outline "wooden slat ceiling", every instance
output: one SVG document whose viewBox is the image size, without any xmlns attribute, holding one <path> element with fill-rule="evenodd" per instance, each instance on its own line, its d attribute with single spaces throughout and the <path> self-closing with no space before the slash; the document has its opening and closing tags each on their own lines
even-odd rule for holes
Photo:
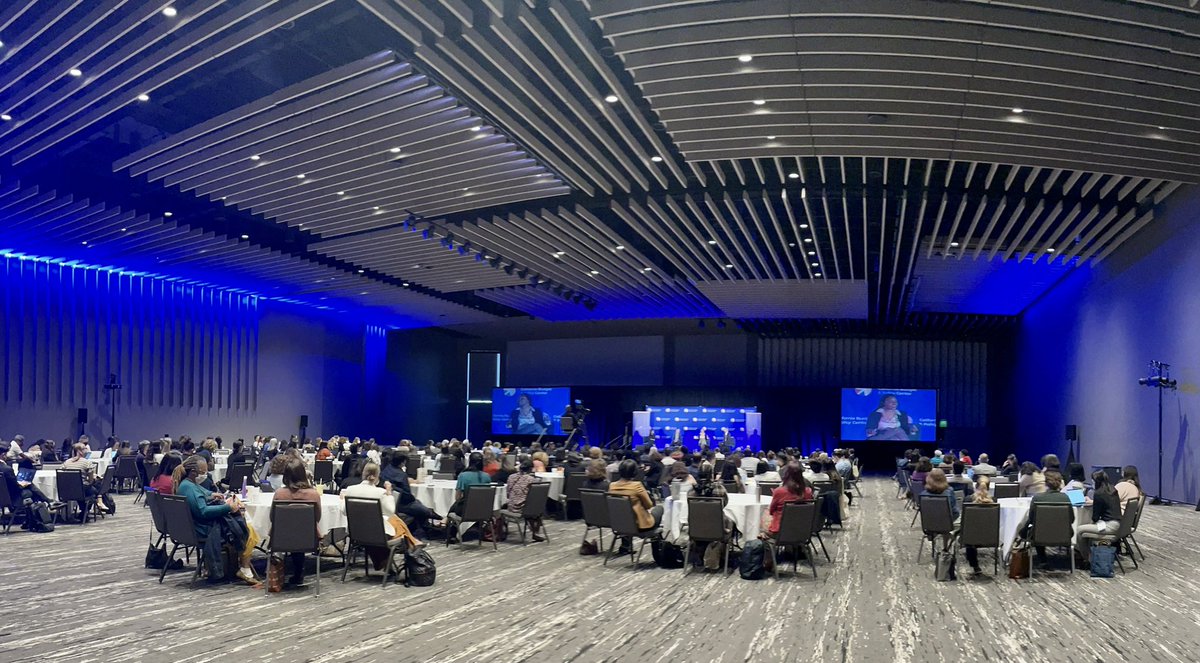
<svg viewBox="0 0 1200 663">
<path fill-rule="evenodd" d="M 553 320 L 733 316 L 765 334 L 927 329 L 932 335 L 1004 330 L 1003 316 L 982 315 L 951 287 L 1004 265 L 1031 299 L 1071 268 L 1104 260 L 1161 214 L 1161 203 L 1180 186 L 1200 182 L 1200 16 L 1188 0 L 1135 1 L 723 0 L 411 0 L 108 0 L 97 2 L 28 0 L 0 5 L 0 204 L 5 244 L 186 272 L 215 268 L 254 282 L 265 294 L 379 307 L 413 324 L 449 324 L 523 314 Z M 704 293 L 736 292 L 736 298 L 818 282 L 857 288 L 854 324 L 812 312 L 818 322 L 764 322 L 790 309 L 715 302 Z M 110 147 L 105 179 L 129 189 L 72 196 L 69 179 L 48 177 L 89 143 Z M 197 96 L 237 82 L 236 102 Z M 922 271 L 945 286 L 936 298 L 920 292 Z"/>
</svg>

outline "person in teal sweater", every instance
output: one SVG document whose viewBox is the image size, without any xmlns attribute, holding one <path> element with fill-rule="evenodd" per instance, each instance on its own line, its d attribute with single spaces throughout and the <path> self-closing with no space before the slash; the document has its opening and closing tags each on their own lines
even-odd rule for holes
<svg viewBox="0 0 1200 663">
<path fill-rule="evenodd" d="M 230 533 L 232 538 L 239 539 L 243 552 L 239 560 L 240 564 L 237 577 L 250 584 L 258 583 L 249 564 L 252 549 L 245 545 L 247 528 L 242 518 L 243 506 L 235 497 L 226 498 L 205 488 L 201 485 L 207 478 L 207 463 L 201 455 L 191 455 L 176 470 L 175 494 L 184 497 L 191 512 L 197 536 L 207 540 L 210 535 L 227 534 L 219 528 L 227 527 L 226 516 L 234 516 L 242 523 L 240 528 L 233 527 Z M 215 526 L 219 531 L 212 531 Z"/>
</svg>

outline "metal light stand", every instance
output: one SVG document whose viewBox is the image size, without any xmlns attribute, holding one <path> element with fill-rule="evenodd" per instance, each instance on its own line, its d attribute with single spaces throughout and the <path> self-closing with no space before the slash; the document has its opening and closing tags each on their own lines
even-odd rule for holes
<svg viewBox="0 0 1200 663">
<path fill-rule="evenodd" d="M 108 393 L 111 407 L 111 436 L 116 439 L 115 419 L 117 395 L 123 386 L 119 383 L 116 374 L 110 374 L 109 379 L 102 388 Z"/>
<path fill-rule="evenodd" d="M 1156 495 L 1150 504 L 1159 505 L 1167 502 L 1161 498 L 1163 473 L 1163 421 L 1164 391 L 1169 390 L 1173 391 L 1177 389 L 1177 381 L 1170 378 L 1169 373 L 1170 365 L 1164 362 L 1153 360 L 1148 363 L 1152 373 L 1149 377 L 1139 379 L 1139 384 L 1157 389 L 1158 393 L 1158 455 L 1157 474 L 1158 478 Z"/>
</svg>

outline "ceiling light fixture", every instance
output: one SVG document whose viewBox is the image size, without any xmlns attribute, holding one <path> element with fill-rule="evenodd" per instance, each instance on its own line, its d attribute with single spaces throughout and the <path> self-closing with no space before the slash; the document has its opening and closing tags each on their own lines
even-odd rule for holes
<svg viewBox="0 0 1200 663">
<path fill-rule="evenodd" d="M 407 282 L 402 282 L 402 286 L 405 287 L 409 287 L 410 284 Z"/>
<path fill-rule="evenodd" d="M 162 9 L 162 14 L 168 18 L 172 18 L 176 16 L 178 12 L 174 7 L 169 6 Z"/>
<path fill-rule="evenodd" d="M 239 237 L 244 240 L 247 240 L 251 237 L 247 234 L 243 234 Z"/>
<path fill-rule="evenodd" d="M 73 77 L 80 77 L 84 73 L 80 69 L 76 68 L 71 68 L 67 73 Z"/>
<path fill-rule="evenodd" d="M 813 274 L 816 277 L 821 277 L 823 276 L 821 272 L 817 272 Z"/>
<path fill-rule="evenodd" d="M 591 270 L 589 273 L 594 276 L 599 274 L 600 272 L 596 270 Z"/>
<path fill-rule="evenodd" d="M 745 54 L 738 56 L 738 61 L 744 63 L 748 63 L 753 60 L 753 56 L 748 54 Z"/>
<path fill-rule="evenodd" d="M 959 246 L 960 245 L 959 242 L 952 242 L 954 241 L 950 242 L 950 247 L 955 248 Z"/>
<path fill-rule="evenodd" d="M 816 262 L 812 262 L 811 264 L 810 262 L 810 266 L 814 267 L 818 267 L 820 263 Z"/>
<path fill-rule="evenodd" d="M 766 101 L 763 99 L 754 99 L 752 102 L 754 105 L 759 106 L 765 105 Z"/>
<path fill-rule="evenodd" d="M 648 272 L 652 271 L 652 267 L 646 267 L 641 271 Z"/>
<path fill-rule="evenodd" d="M 482 126 L 481 125 L 478 125 L 471 127 L 470 131 L 474 132 L 478 132 L 482 130 Z"/>
<path fill-rule="evenodd" d="M 773 135 L 769 135 L 765 138 L 767 138 L 767 140 L 775 140 L 777 136 Z"/>
<path fill-rule="evenodd" d="M 717 240 L 713 239 L 711 239 L 706 242 L 710 245 L 715 245 L 718 243 Z"/>
<path fill-rule="evenodd" d="M 788 245 L 789 247 L 793 247 L 793 249 L 796 245 L 796 243 L 794 242 L 789 242 Z"/>
<path fill-rule="evenodd" d="M 726 264 L 723 266 L 727 269 L 731 269 L 733 268 L 733 264 Z"/>
<path fill-rule="evenodd" d="M 305 179 L 306 175 L 304 174 L 298 174 L 297 177 L 297 179 Z"/>
<path fill-rule="evenodd" d="M 336 195 L 340 196 L 344 196 L 346 192 L 342 191 L 338 191 L 337 193 L 336 191 Z"/>
<path fill-rule="evenodd" d="M 258 161 L 261 159 L 261 155 L 253 155 L 249 157 L 251 161 Z"/>
<path fill-rule="evenodd" d="M 1048 247 L 1046 250 L 1047 252 L 1052 253 L 1056 251 L 1057 250 L 1053 247 Z"/>
<path fill-rule="evenodd" d="M 0 120 L 7 121 L 5 122 L 10 121 L 13 119 L 11 115 L 7 113 L 2 113 L 4 114 L 0 114 Z"/>
<path fill-rule="evenodd" d="M 83 246 L 84 245 L 86 245 L 89 243 L 86 240 L 81 242 Z"/>
<path fill-rule="evenodd" d="M 127 232 L 127 228 L 121 228 L 120 231 L 123 232 Z"/>
<path fill-rule="evenodd" d="M 806 243 L 812 243 L 812 239 L 810 238 L 805 238 L 803 241 Z"/>
<path fill-rule="evenodd" d="M 146 93 L 142 93 L 137 96 L 136 99 L 141 102 L 147 102 L 150 100 L 150 96 Z"/>
<path fill-rule="evenodd" d="M 626 246 L 622 245 L 617 245 L 613 248 L 616 250 L 624 250 Z"/>
<path fill-rule="evenodd" d="M 173 213 L 169 211 L 165 212 L 164 211 L 164 216 L 167 217 L 172 217 L 173 215 Z"/>
<path fill-rule="evenodd" d="M 365 273 L 365 271 L 364 269 L 360 269 L 356 271 L 358 272 L 357 273 L 361 274 Z"/>
<path fill-rule="evenodd" d="M 797 179 L 800 177 L 798 173 L 794 172 L 788 174 L 788 178 L 791 179 Z"/>
<path fill-rule="evenodd" d="M 1012 113 L 1017 114 L 1022 114 L 1024 111 L 1024 109 L 1020 107 L 1013 107 L 1011 110 Z"/>
<path fill-rule="evenodd" d="M 799 227 L 801 229 L 806 229 L 809 227 L 808 224 L 800 224 Z"/>
<path fill-rule="evenodd" d="M 812 256 L 816 255 L 816 252 L 814 251 L 809 251 L 808 250 L 807 255 Z"/>
<path fill-rule="evenodd" d="M 604 99 L 606 102 L 611 104 L 619 102 L 619 97 L 614 94 L 608 94 Z"/>
<path fill-rule="evenodd" d="M 663 160 L 661 156 L 656 155 L 651 157 L 651 161 L 657 163 L 662 162 Z"/>
<path fill-rule="evenodd" d="M 392 147 L 394 148 L 390 148 L 389 152 L 394 154 L 398 154 L 403 150 L 399 147 Z"/>
</svg>

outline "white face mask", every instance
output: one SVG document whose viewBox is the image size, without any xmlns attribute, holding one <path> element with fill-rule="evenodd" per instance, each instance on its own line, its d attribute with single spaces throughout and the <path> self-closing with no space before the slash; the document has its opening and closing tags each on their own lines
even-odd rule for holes
<svg viewBox="0 0 1200 663">
<path fill-rule="evenodd" d="M 208 478 L 208 473 L 204 473 L 196 476 L 195 482 L 198 484 L 204 483 Z"/>
</svg>

